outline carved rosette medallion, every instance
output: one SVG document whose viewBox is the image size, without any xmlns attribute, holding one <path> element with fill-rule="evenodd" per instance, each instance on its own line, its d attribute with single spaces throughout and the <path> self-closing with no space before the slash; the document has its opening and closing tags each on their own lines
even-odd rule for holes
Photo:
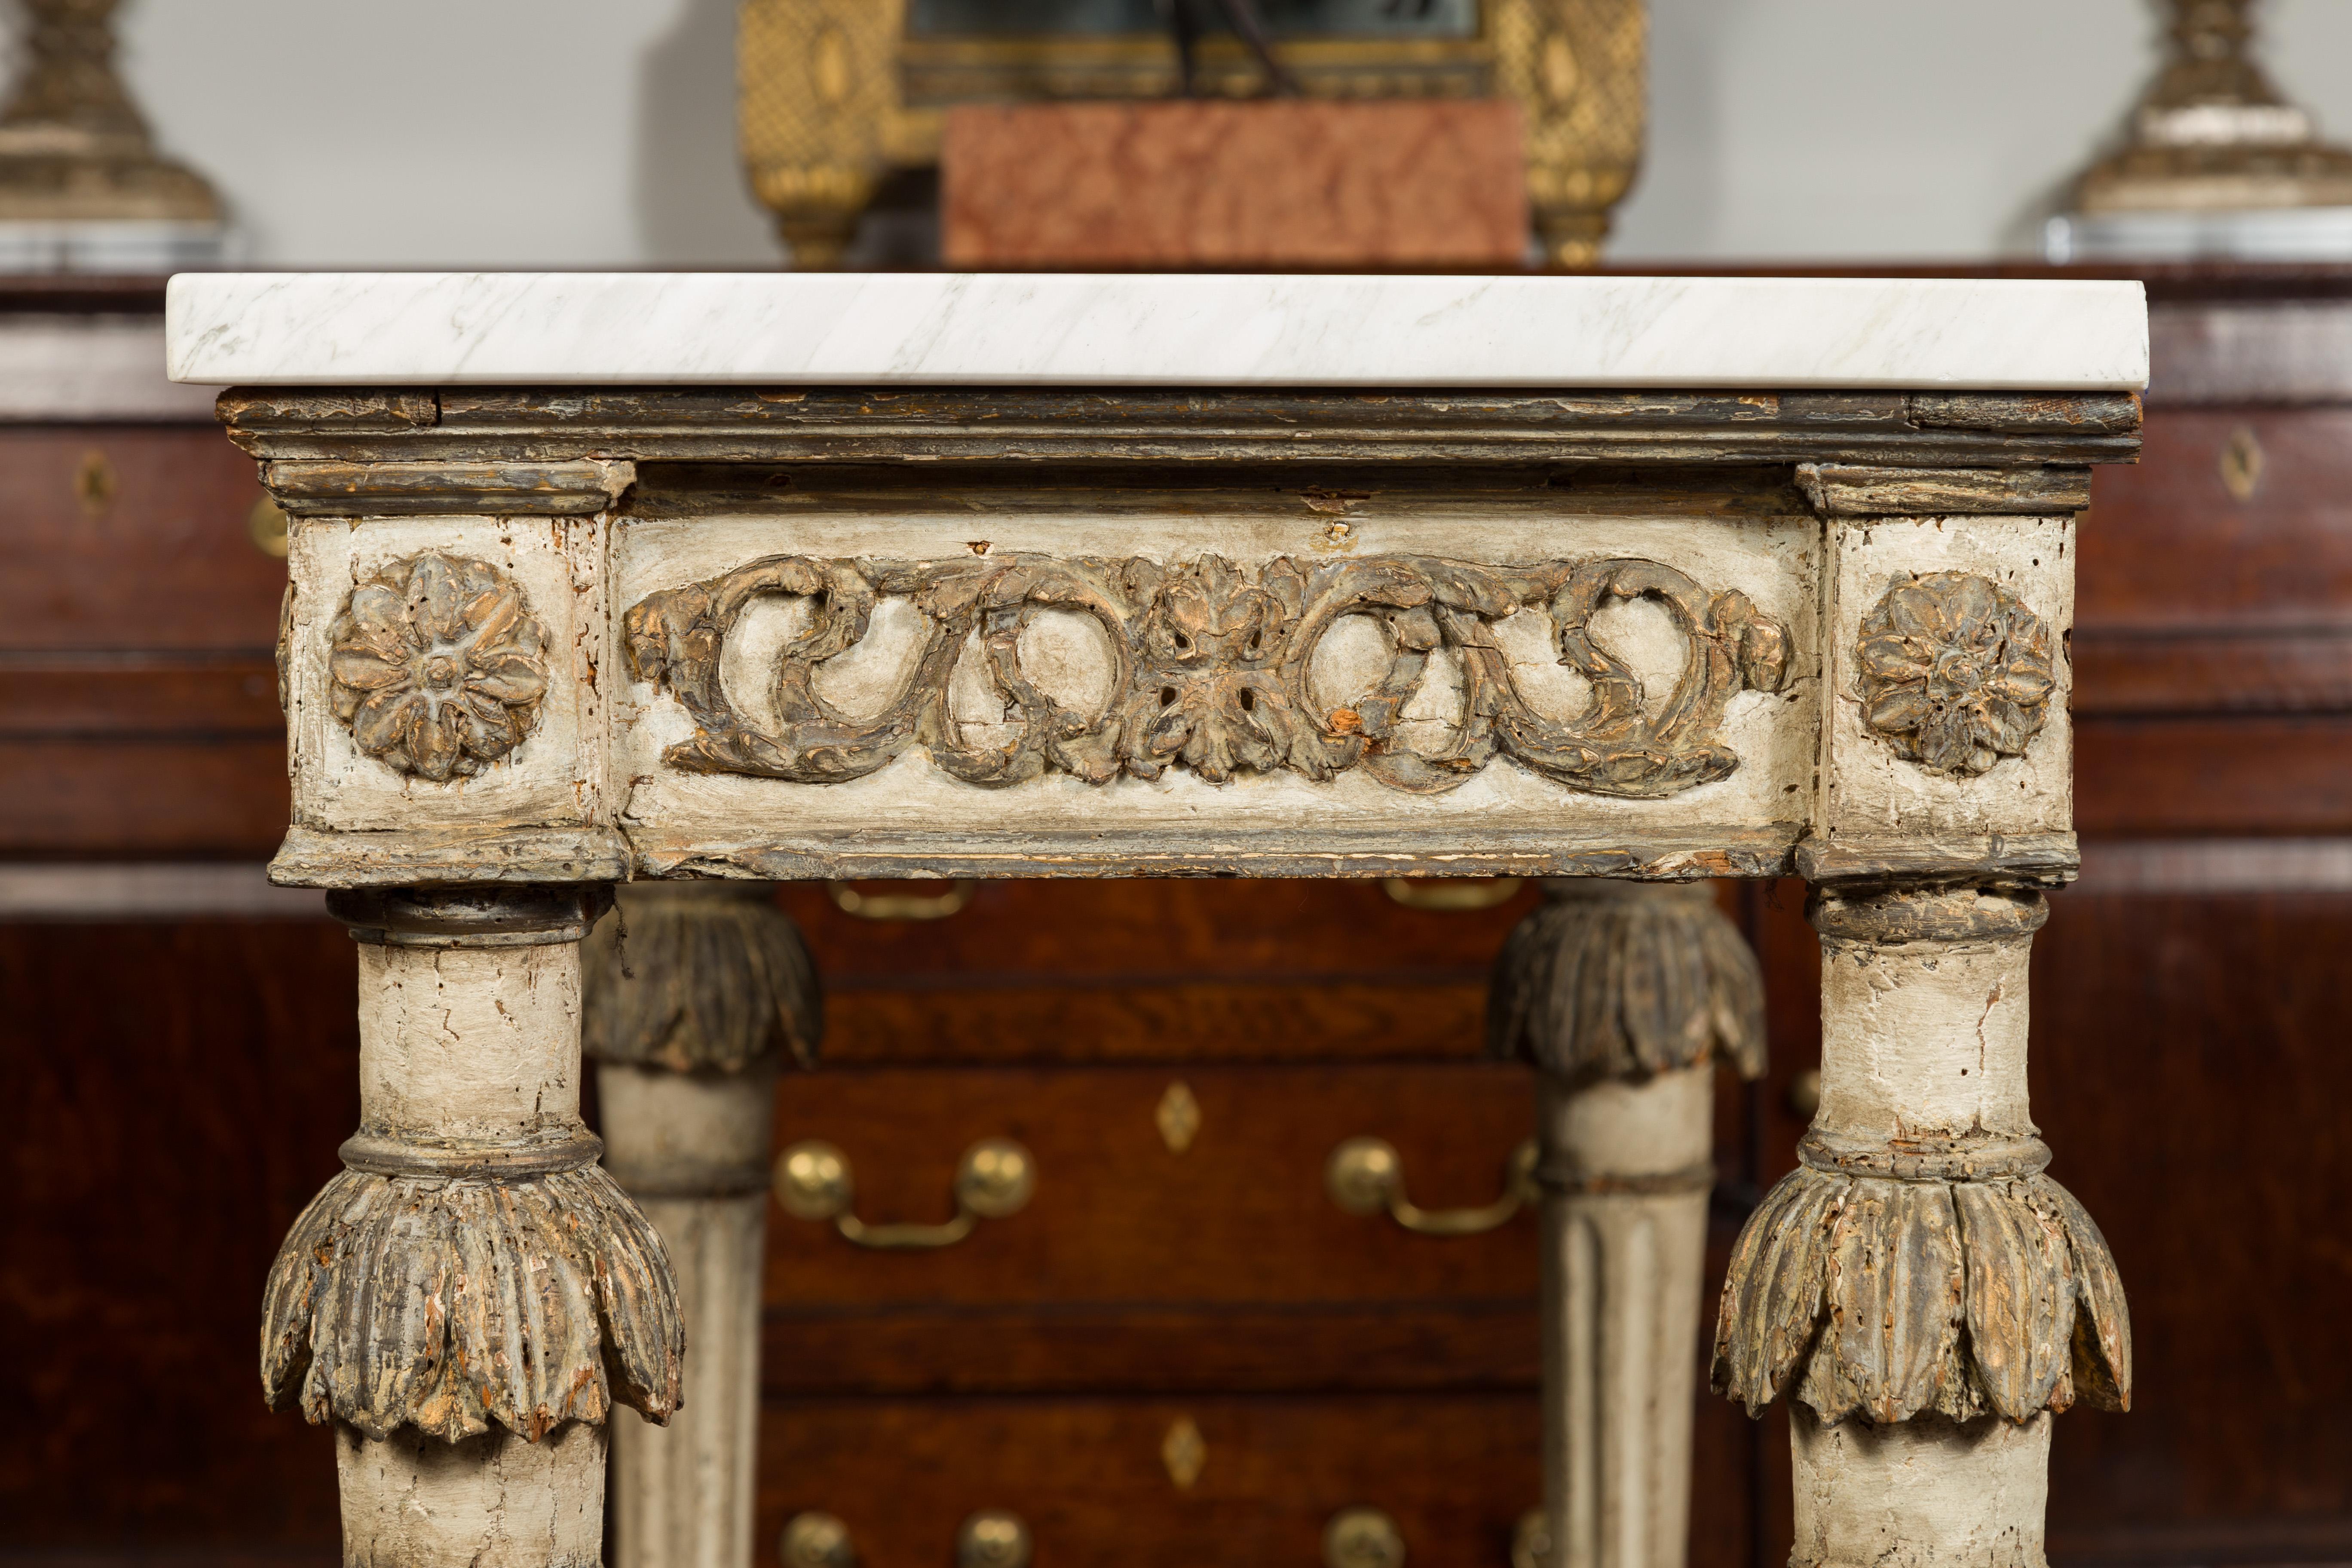
<svg viewBox="0 0 2352 1568">
<path fill-rule="evenodd" d="M 1213 784 L 1285 769 L 1319 783 L 1358 767 L 1391 788 L 1426 794 L 1456 788 L 1500 753 L 1531 772 L 1588 794 L 1655 799 L 1729 776 L 1739 761 L 1718 733 L 1727 702 L 1742 689 L 1780 690 L 1790 655 L 1789 630 L 1735 589 L 1711 593 L 1680 572 L 1654 562 L 1623 558 L 1498 567 L 1404 554 L 1307 563 L 1279 557 L 1252 572 L 1214 554 L 1177 563 L 1015 554 L 976 561 L 902 563 L 769 556 L 719 577 L 652 594 L 627 613 L 625 634 L 632 675 L 677 698 L 696 722 L 696 734 L 663 753 L 667 765 L 689 773 L 745 774 L 820 785 L 862 778 L 920 745 L 935 765 L 970 784 L 1001 788 L 1058 772 L 1095 785 L 1184 769 Z M 910 600 L 924 624 L 900 681 L 878 716 L 855 720 L 824 700 L 814 679 L 821 666 L 861 643 L 880 599 Z M 808 598 L 815 612 L 779 654 L 773 725 L 747 718 L 722 689 L 720 668 L 740 616 L 761 595 Z M 1532 709 L 1517 686 L 1493 626 L 1530 605 L 1549 614 L 1559 663 L 1583 677 L 1591 695 L 1581 714 L 1558 721 Z M 1024 662 L 1023 636 L 1041 614 L 1082 616 L 1098 628 L 1108 700 L 1080 706 L 1047 691 Z M 1594 615 L 1610 605 L 1640 599 L 1665 609 L 1685 650 L 1671 693 L 1647 694 L 1637 673 L 1590 635 Z M 1387 636 L 1387 668 L 1369 689 L 1336 706 L 1318 702 L 1308 671 L 1325 635 L 1348 616 L 1370 617 Z M 1460 720 L 1442 747 L 1416 751 L 1405 742 L 1406 713 L 1441 656 L 1461 672 Z M 1004 716 L 1000 740 L 971 739 L 950 712 L 950 680 L 975 637 L 974 662 Z"/>
<path fill-rule="evenodd" d="M 429 552 L 396 563 L 356 586 L 330 630 L 331 701 L 361 750 L 400 773 L 438 783 L 478 773 L 513 752 L 535 725 L 548 685 L 547 631 L 534 617 L 520 587 L 495 567 L 479 561 Z"/>
<path fill-rule="evenodd" d="M 1933 773 L 1959 776 L 1982 775 L 2003 756 L 2021 757 L 2043 725 L 2055 679 L 2048 625 L 2010 591 L 1980 574 L 1949 572 L 1918 575 L 1893 585 L 1860 626 L 1858 685 L 1865 727 L 1888 742 L 1899 755 Z"/>
</svg>

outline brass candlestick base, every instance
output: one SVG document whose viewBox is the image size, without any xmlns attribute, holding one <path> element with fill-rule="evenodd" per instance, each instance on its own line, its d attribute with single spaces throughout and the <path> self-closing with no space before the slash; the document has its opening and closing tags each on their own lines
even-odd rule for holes
<svg viewBox="0 0 2352 1568">
<path fill-rule="evenodd" d="M 0 116 L 0 270 L 155 270 L 217 259 L 225 233 L 220 201 L 202 176 L 157 154 L 149 128 L 114 69 L 111 17 L 120 0 L 24 0 L 29 21 L 26 65 Z"/>
<path fill-rule="evenodd" d="M 2250 57 L 2252 0 L 2173 0 L 2169 59 L 2135 111 L 2130 142 L 2081 175 L 2069 214 L 2051 224 L 2049 248 L 2055 261 L 2105 254 L 2168 258 L 2211 255 L 2284 259 L 2315 259 L 2352 255 L 2352 151 L 2321 142 L 2314 116 L 2288 102 Z"/>
</svg>

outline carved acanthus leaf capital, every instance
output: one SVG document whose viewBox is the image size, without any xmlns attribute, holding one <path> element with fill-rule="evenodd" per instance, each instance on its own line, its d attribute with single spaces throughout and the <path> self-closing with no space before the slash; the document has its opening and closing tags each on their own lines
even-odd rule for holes
<svg viewBox="0 0 2352 1568">
<path fill-rule="evenodd" d="M 684 1335 L 667 1251 L 642 1213 L 600 1166 L 589 1165 L 520 1181 L 396 1176 L 347 1169 L 328 1184 L 297 1220 L 282 1246 L 265 1296 L 261 1362 L 265 1397 L 274 1409 L 297 1399 L 310 1422 L 341 1421 L 379 1438 L 406 1425 L 452 1442 L 500 1426 L 535 1442 L 567 1421 L 603 1423 L 617 1402 L 664 1424 L 678 1405 Z"/>
<path fill-rule="evenodd" d="M 620 919 L 604 921 L 583 946 L 583 1052 L 590 1059 L 686 1071 L 739 1072 L 781 1048 L 803 1067 L 814 1065 L 824 1030 L 824 1004 L 814 966 L 793 922 L 769 900 L 767 884 L 643 883 L 620 889 Z"/>
<path fill-rule="evenodd" d="M 1832 1424 L 1856 1415 L 1873 1424 L 1900 1423 L 1929 1411 L 1960 1422 L 1990 1414 L 2018 1423 L 2084 1399 L 2100 1409 L 2128 1409 L 2131 1383 L 2131 1333 L 2119 1277 L 2105 1237 L 2072 1194 L 2039 1172 L 1978 1181 L 1907 1180 L 1848 1175 L 1803 1165 L 1782 1180 L 1749 1218 L 1734 1249 L 1720 1304 L 1713 1362 L 1713 1387 L 1757 1413 L 1786 1391 Z"/>
<path fill-rule="evenodd" d="M 1546 904 L 1528 914 L 1513 931 L 1496 963 L 1488 1013 L 1488 1047 L 1495 1055 L 1521 1057 L 1568 1079 L 1642 1078 L 1726 1058 L 1747 1078 L 1759 1077 L 1766 1068 L 1762 980 L 1756 956 L 1704 885 L 1573 882 L 1556 883 Z"/>
</svg>

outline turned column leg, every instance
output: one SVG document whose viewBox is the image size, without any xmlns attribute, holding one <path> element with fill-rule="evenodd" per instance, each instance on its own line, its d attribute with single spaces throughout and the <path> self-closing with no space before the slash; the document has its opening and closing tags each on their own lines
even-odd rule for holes
<svg viewBox="0 0 2352 1568">
<path fill-rule="evenodd" d="M 2130 1333 L 2118 1277 L 2103 1237 L 2074 1197 L 2042 1173 L 2051 1156 L 2029 1114 L 2026 1075 L 2029 945 L 2047 910 L 2035 891 L 1960 888 L 1815 893 L 1809 911 L 1823 946 L 1822 1105 L 1800 1150 L 1801 1166 L 1769 1194 L 1740 1237 L 1727 1281 L 1717 1331 L 1714 1384 L 1755 1412 L 1790 1392 L 1797 1525 L 1794 1566 L 2042 1568 L 2050 1416 L 2082 1397 L 2105 1409 L 2128 1407 Z"/>
<path fill-rule="evenodd" d="M 793 923 L 771 904 L 766 883 L 644 883 L 619 889 L 620 919 L 601 926 L 586 952 L 586 1053 L 597 1062 L 607 1170 L 642 1205 L 670 1249 L 694 1354 L 687 1369 L 682 1409 L 666 1429 L 624 1424 L 614 1437 L 614 1568 L 748 1568 L 752 1562 L 761 1283 L 774 1082 L 785 1054 L 805 1066 L 814 1060 L 823 1018 L 814 972 Z"/>
<path fill-rule="evenodd" d="M 1489 1026 L 1496 1049 L 1532 1059 L 1539 1071 L 1538 1184 L 1542 1188 L 1545 1471 L 1552 1568 L 1681 1568 L 1687 1551 L 1691 1446 L 1712 1141 L 1712 1067 L 1722 1055 L 1752 1077 L 1763 1067 L 1760 975 L 1752 952 L 1703 886 L 1563 880 L 1513 934 L 1498 963 Z"/>
<path fill-rule="evenodd" d="M 601 1562 L 606 1420 L 617 1402 L 665 1421 L 678 1403 L 683 1341 L 673 1281 L 659 1236 L 595 1162 L 601 1146 L 580 1121 L 580 943 L 603 905 L 602 889 L 337 892 L 329 906 L 360 942 L 362 1126 L 341 1150 L 346 1167 L 297 1219 L 274 1266 L 264 1302 L 263 1390 L 273 1407 L 298 1401 L 310 1421 L 335 1424 L 348 1568 L 596 1568 Z"/>
</svg>

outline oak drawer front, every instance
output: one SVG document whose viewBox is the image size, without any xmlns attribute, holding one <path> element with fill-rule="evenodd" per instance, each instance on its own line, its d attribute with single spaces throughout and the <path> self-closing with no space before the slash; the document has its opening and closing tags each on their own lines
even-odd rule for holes
<svg viewBox="0 0 2352 1568">
<path fill-rule="evenodd" d="M 216 427 L 92 426 L 0 428 L 0 649 L 268 650 L 277 640 L 284 564 L 256 546 L 249 523 L 262 496 L 252 461 L 225 444 Z"/>
<path fill-rule="evenodd" d="M 954 1301 L 908 1300 L 866 1306 L 771 1305 L 763 1315 L 761 1384 L 775 1398 L 816 1398 L 859 1395 L 1094 1394 L 1108 1389 L 1137 1394 L 1423 1394 L 1535 1390 L 1541 1372 L 1537 1299 L 1531 1294 L 1499 1299 L 1402 1299 L 1312 1303 L 1048 1302 L 976 1306 Z"/>
<path fill-rule="evenodd" d="M 250 522 L 262 495 L 250 460 L 224 446 L 215 426 L 92 425 L 0 427 L 0 795 L 11 806 L 0 826 L 0 853 L 22 856 L 266 857 L 282 837 L 289 798 L 273 654 L 285 578 L 282 562 L 257 546 Z"/>
<path fill-rule="evenodd" d="M 1325 1164 L 1335 1146 L 1355 1135 L 1383 1136 L 1401 1151 L 1410 1196 L 1427 1207 L 1491 1203 L 1506 1188 L 1505 1163 L 1532 1131 L 1533 1079 L 1525 1069 L 1504 1064 L 1248 1068 L 1184 1065 L 1156 1068 L 819 1071 L 789 1077 L 778 1088 L 777 1148 L 814 1138 L 839 1147 L 855 1179 L 856 1214 L 867 1223 L 945 1221 L 958 1156 L 981 1138 L 1013 1137 L 1029 1149 L 1037 1176 L 1034 1195 L 1017 1215 L 982 1221 L 967 1238 L 934 1251 L 874 1251 L 850 1244 L 825 1224 L 771 1209 L 765 1300 L 771 1308 L 807 1309 L 918 1303 L 997 1307 L 1124 1303 L 1308 1305 L 1414 1300 L 1526 1302 L 1535 1298 L 1538 1259 L 1531 1217 L 1525 1211 L 1486 1235 L 1438 1240 L 1342 1211 L 1325 1192 Z M 1181 1079 L 1197 1106 L 1197 1129 L 1180 1152 L 1160 1128 L 1162 1100 Z"/>
<path fill-rule="evenodd" d="M 944 919 L 875 921 L 847 914 L 816 885 L 788 885 L 781 900 L 806 936 L 827 993 L 827 1066 L 896 1066 L 957 1063 L 1477 1059 L 1484 1055 L 1484 1012 L 1489 971 L 1509 931 L 1539 899 L 1534 885 L 1495 884 L 1473 889 L 1489 907 L 1445 911 L 1406 907 L 1378 885 L 1336 881 L 1223 879 L 1176 881 L 1005 881 L 973 885 L 962 908 Z M 871 893 L 937 896 L 939 884 L 859 885 Z"/>
<path fill-rule="evenodd" d="M 2160 410 L 2148 415 L 2140 463 L 2095 469 L 2091 513 L 2081 537 L 2077 636 L 2117 631 L 2305 630 L 2322 625 L 2352 629 L 2352 407 Z"/>
<path fill-rule="evenodd" d="M 131 737 L 95 739 L 0 736 L 0 852 L 28 858 L 110 857 L 265 858 L 283 837 L 289 798 L 282 736 L 268 734 L 201 740 Z"/>
<path fill-rule="evenodd" d="M 836 1514 L 847 1526 L 860 1563 L 874 1568 L 908 1568 L 951 1562 L 958 1525 L 975 1510 L 1010 1510 L 1028 1526 L 1039 1568 L 1078 1565 L 1317 1564 L 1328 1520 L 1345 1508 L 1375 1507 L 1393 1519 L 1415 1567 L 1507 1568 L 1516 1520 L 1540 1501 L 1538 1406 L 1527 1395 L 1416 1399 L 1127 1401 L 1101 1400 L 789 1402 L 767 1406 L 760 1433 L 759 1546 L 765 1562 L 788 1518 L 807 1510 Z M 1168 1454 L 1186 1455 L 1180 1421 L 1198 1433 L 1198 1472 L 1179 1487 Z"/>
</svg>

